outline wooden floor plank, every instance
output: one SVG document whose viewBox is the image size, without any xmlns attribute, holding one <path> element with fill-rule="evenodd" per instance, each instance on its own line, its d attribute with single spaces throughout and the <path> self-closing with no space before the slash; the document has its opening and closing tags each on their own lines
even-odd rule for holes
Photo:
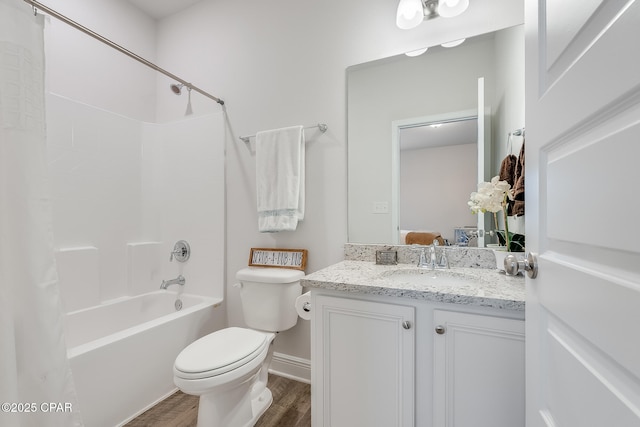
<svg viewBox="0 0 640 427">
<path fill-rule="evenodd" d="M 311 427 L 311 398 L 310 385 L 275 375 L 269 375 L 268 386 L 273 395 L 273 403 L 258 421 L 255 427 Z M 179 391 L 169 397 L 148 410 L 124 426 L 126 427 L 196 427 L 197 421 L 198 397 L 185 394 Z"/>
</svg>

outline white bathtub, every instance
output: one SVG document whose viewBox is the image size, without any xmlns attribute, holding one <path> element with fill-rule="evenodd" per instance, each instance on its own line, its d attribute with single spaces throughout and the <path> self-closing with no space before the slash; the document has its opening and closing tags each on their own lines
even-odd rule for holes
<svg viewBox="0 0 640 427">
<path fill-rule="evenodd" d="M 211 298 L 160 290 L 139 296 L 122 298 L 97 306 L 68 313 L 65 318 L 65 332 L 70 363 L 78 395 L 80 410 L 86 427 L 112 427 L 123 424 L 175 391 L 172 369 L 175 358 L 181 350 L 196 339 L 224 326 L 224 316 L 216 307 L 222 303 L 220 299 Z M 174 306 L 178 295 L 182 302 L 182 309 L 177 312 Z"/>
</svg>

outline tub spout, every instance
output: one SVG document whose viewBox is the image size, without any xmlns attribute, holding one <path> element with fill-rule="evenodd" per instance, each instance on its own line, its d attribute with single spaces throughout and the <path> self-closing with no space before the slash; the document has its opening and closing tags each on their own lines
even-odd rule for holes
<svg viewBox="0 0 640 427">
<path fill-rule="evenodd" d="M 177 284 L 181 286 L 184 286 L 186 281 L 184 277 L 180 274 L 177 278 L 169 280 L 163 280 L 160 289 L 167 289 L 168 286 L 175 284 Z"/>
</svg>

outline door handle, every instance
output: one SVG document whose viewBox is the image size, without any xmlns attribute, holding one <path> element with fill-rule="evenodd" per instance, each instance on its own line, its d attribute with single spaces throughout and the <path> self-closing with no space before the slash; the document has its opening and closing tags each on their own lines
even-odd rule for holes
<svg viewBox="0 0 640 427">
<path fill-rule="evenodd" d="M 527 275 L 532 279 L 535 279 L 537 277 L 538 269 L 538 265 L 537 256 L 533 253 L 529 252 L 524 254 L 524 258 L 518 259 L 518 257 L 512 254 L 507 256 L 504 261 L 505 274 L 515 276 L 521 271 L 526 271 Z"/>
</svg>

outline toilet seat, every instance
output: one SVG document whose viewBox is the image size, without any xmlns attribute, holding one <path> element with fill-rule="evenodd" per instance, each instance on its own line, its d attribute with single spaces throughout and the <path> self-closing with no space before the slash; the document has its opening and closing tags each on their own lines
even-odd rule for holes
<svg viewBox="0 0 640 427">
<path fill-rule="evenodd" d="M 200 379 L 214 377 L 234 370 L 248 363 L 259 355 L 270 342 L 268 334 L 251 329 L 231 327 L 217 331 L 199 339 L 187 346 L 177 357 L 174 366 L 174 376 L 184 379 Z"/>
</svg>

